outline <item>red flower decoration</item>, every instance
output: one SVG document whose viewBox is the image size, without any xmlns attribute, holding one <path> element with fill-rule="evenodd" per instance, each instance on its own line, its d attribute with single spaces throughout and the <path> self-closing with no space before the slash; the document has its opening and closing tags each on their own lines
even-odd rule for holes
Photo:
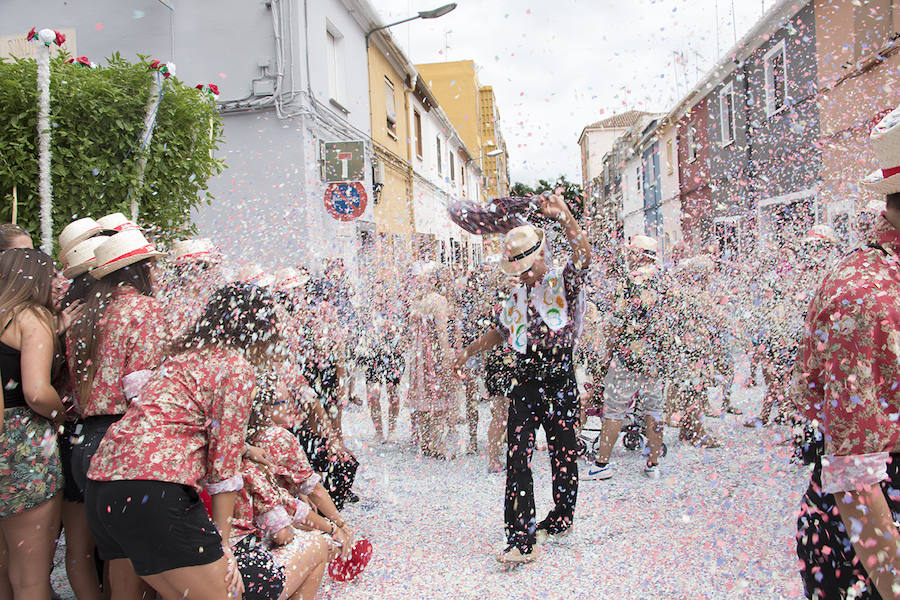
<svg viewBox="0 0 900 600">
<path fill-rule="evenodd" d="M 215 95 L 219 95 L 219 90 L 217 86 L 217 85 L 210 83 L 209 86 L 210 91 Z"/>
<path fill-rule="evenodd" d="M 91 63 L 89 59 L 85 56 L 80 56 L 82 57 L 77 57 L 76 61 L 80 64 L 90 67 Z"/>
<path fill-rule="evenodd" d="M 32 27 L 28 33 L 27 36 L 27 41 L 31 41 L 37 37 L 36 28 Z"/>
<path fill-rule="evenodd" d="M 158 70 L 160 66 L 160 61 L 158 60 L 154 60 L 150 63 L 149 68 L 152 70 Z"/>
<path fill-rule="evenodd" d="M 56 37 L 55 41 L 58 46 L 60 46 L 64 43 L 66 39 L 65 35 L 60 32 L 56 31 L 55 30 L 56 36 Z"/>
<path fill-rule="evenodd" d="M 199 84 L 195 86 L 195 89 L 202 91 L 203 89 L 203 84 Z"/>
</svg>

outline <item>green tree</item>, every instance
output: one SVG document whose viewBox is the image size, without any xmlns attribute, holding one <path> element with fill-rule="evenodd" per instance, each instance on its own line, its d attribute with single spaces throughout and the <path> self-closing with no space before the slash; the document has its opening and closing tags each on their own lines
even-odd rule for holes
<svg viewBox="0 0 900 600">
<path fill-rule="evenodd" d="M 526 197 L 548 191 L 554 191 L 559 187 L 563 188 L 563 196 L 568 204 L 575 218 L 580 221 L 583 215 L 584 206 L 583 197 L 583 190 L 580 184 L 568 181 L 565 175 L 561 175 L 554 180 L 550 180 L 540 179 L 536 186 L 532 187 L 526 184 L 519 182 L 512 185 L 510 194 L 513 196 L 519 196 Z"/>
<path fill-rule="evenodd" d="M 51 92 L 53 216 L 54 237 L 73 219 L 88 215 L 99 216 L 112 212 L 130 213 L 130 193 L 137 181 L 140 144 L 151 80 L 156 74 L 148 69 L 149 61 L 143 57 L 139 63 L 131 63 L 114 54 L 105 66 L 93 69 L 65 62 L 67 56 L 61 55 L 51 59 Z M 212 199 L 206 188 L 208 179 L 222 171 L 224 164 L 213 155 L 222 139 L 222 121 L 215 106 L 206 95 L 172 77 L 165 82 L 145 172 L 143 188 L 136 190 L 141 224 L 171 236 L 181 236 L 194 232 L 189 215 L 193 208 Z M 38 193 L 37 111 L 36 61 L 32 59 L 0 60 L 0 220 L 10 221 L 12 188 L 17 187 L 19 224 L 34 234 L 39 230 L 40 204 Z"/>
</svg>

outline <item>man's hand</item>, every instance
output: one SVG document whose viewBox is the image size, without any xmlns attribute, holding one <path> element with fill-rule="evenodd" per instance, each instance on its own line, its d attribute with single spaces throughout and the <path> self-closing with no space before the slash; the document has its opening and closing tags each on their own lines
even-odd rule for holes
<svg viewBox="0 0 900 600">
<path fill-rule="evenodd" d="M 563 188 L 556 188 L 555 192 L 549 195 L 545 194 L 540 196 L 540 212 L 547 217 L 556 221 L 561 221 L 571 214 L 567 205 L 562 195 Z"/>
<path fill-rule="evenodd" d="M 82 315 L 84 308 L 84 304 L 82 300 L 77 300 L 61 311 L 57 316 L 57 322 L 56 331 L 57 335 L 61 335 L 65 333 L 78 318 Z"/>
</svg>

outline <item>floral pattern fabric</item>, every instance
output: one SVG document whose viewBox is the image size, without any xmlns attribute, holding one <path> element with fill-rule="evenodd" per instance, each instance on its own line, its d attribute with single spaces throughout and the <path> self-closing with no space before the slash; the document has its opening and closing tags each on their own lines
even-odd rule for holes
<svg viewBox="0 0 900 600">
<path fill-rule="evenodd" d="M 900 233 L 882 216 L 870 234 L 868 245 L 849 254 L 825 277 L 809 308 L 804 336 L 795 368 L 797 407 L 808 419 L 816 419 L 824 432 L 825 456 L 848 456 L 900 451 L 900 391 L 897 386 L 900 378 Z"/>
<path fill-rule="evenodd" d="M 193 350 L 174 356 L 165 362 L 131 405 L 123 418 L 109 429 L 92 461 L 87 477 L 99 481 L 130 480 L 155 480 L 206 488 L 210 495 L 242 488 L 241 466 L 247 425 L 255 387 L 254 370 L 237 349 L 213 346 L 200 350 Z"/>
<path fill-rule="evenodd" d="M 98 325 L 100 344 L 97 354 L 99 362 L 93 381 L 90 398 L 78 398 L 78 404 L 82 417 L 125 414 L 129 404 L 124 387 L 123 378 L 132 373 L 153 370 L 164 361 L 167 346 L 172 341 L 162 305 L 154 298 L 141 294 L 131 286 L 124 286 L 115 292 L 115 296 L 106 309 Z M 68 334 L 66 343 L 69 372 L 75 374 L 74 350 L 76 341 Z M 72 384 L 77 389 L 77 381 Z"/>
<path fill-rule="evenodd" d="M 663 373 L 665 353 L 671 325 L 669 321 L 670 314 L 666 308 L 666 288 L 659 273 L 654 270 L 638 270 L 629 274 L 617 285 L 610 320 L 610 340 L 612 357 L 627 369 L 655 379 Z"/>
<path fill-rule="evenodd" d="M 4 410 L 3 430 L 0 434 L 0 519 L 14 516 L 44 503 L 61 491 L 63 483 L 62 472 L 53 424 L 26 406 Z"/>
</svg>

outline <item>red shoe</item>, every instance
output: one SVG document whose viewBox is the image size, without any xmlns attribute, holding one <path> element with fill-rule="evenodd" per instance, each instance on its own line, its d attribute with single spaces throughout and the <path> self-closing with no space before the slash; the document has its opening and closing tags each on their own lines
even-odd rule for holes
<svg viewBox="0 0 900 600">
<path fill-rule="evenodd" d="M 331 578 L 336 581 L 343 582 L 352 581 L 364 570 L 371 558 L 373 551 L 371 543 L 366 539 L 361 539 L 356 542 L 353 547 L 349 558 L 345 560 L 340 555 L 329 563 L 328 572 Z"/>
</svg>

